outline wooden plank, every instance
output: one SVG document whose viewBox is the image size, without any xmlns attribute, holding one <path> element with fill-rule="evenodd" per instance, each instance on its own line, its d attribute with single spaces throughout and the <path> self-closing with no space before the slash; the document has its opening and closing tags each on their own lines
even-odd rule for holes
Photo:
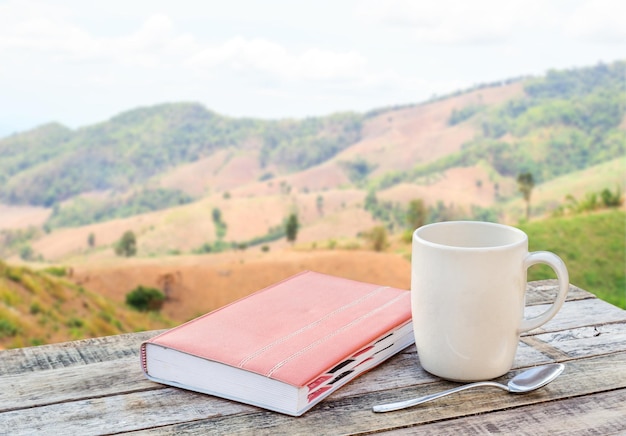
<svg viewBox="0 0 626 436">
<path fill-rule="evenodd" d="M 626 350 L 626 323 L 613 323 L 601 325 L 584 327 L 563 331 L 554 332 L 542 334 L 535 336 L 536 340 L 542 341 L 557 349 L 571 358 L 587 357 L 597 355 Z"/>
<path fill-rule="evenodd" d="M 4 376 L 0 377 L 0 411 L 6 411 L 107 396 L 149 390 L 163 389 L 163 386 L 146 379 L 141 371 L 138 355 L 116 360 L 66 368 Z M 401 353 L 365 375 L 354 380 L 336 393 L 339 397 L 355 395 L 369 391 L 373 385 L 380 389 L 389 389 L 395 387 L 417 385 L 435 382 L 439 379 L 423 370 L 420 366 L 415 347 L 411 346 Z M 522 342 L 515 363 L 515 368 L 524 367 L 539 363 L 548 363 L 550 359 Z"/>
<path fill-rule="evenodd" d="M 0 377 L 0 411 L 6 411 L 85 399 L 160 388 L 160 386 L 147 380 L 140 369 L 139 357 L 131 357 L 108 362 L 96 363 L 79 367 L 62 368 L 53 370 L 34 372 Z"/>
<path fill-rule="evenodd" d="M 626 323 L 618 323 L 596 326 L 581 327 L 569 330 L 560 330 L 555 332 L 523 337 L 519 345 L 512 370 L 559 361 L 568 361 L 573 358 L 590 357 L 622 352 L 626 351 Z M 419 364 L 419 357 L 414 346 L 410 346 L 405 352 L 374 369 L 368 374 L 353 381 L 334 394 L 338 398 L 372 391 L 371 386 L 375 386 L 379 389 L 386 389 L 410 386 L 420 386 L 440 380 L 426 372 Z"/>
<path fill-rule="evenodd" d="M 80 366 L 95 363 L 138 356 L 138 349 L 141 342 L 154 336 L 161 331 L 144 332 L 81 340 L 77 341 L 33 347 L 4 350 L 0 352 L 0 375 L 29 373 L 28 372 Z"/>
<path fill-rule="evenodd" d="M 600 435 L 623 434 L 626 430 L 626 390 L 621 389 L 603 393 L 544 403 L 497 412 L 466 417 L 451 421 L 436 422 L 418 427 L 405 428 L 382 433 L 389 436 L 398 436 L 418 433 L 446 436 L 485 434 L 513 434 L 517 435 L 564 434 L 568 435 L 581 434 L 595 434 Z"/>
<path fill-rule="evenodd" d="M 0 422 L 8 432 L 3 434 L 9 434 L 13 436 L 39 434 L 78 435 L 82 436 L 116 433 L 152 427 L 156 424 L 160 425 L 190 421 L 198 418 L 209 419 L 225 415 L 234 415 L 257 410 L 249 406 L 172 388 L 159 389 L 161 390 L 139 392 L 128 394 L 86 399 L 72 402 L 52 404 L 45 406 L 16 410 L 0 413 Z"/>
<path fill-rule="evenodd" d="M 626 388 L 626 353 L 621 353 L 569 362 L 563 375 L 545 388 L 530 394 L 520 395 L 507 394 L 495 389 L 467 391 L 434 402 L 425 407 L 420 406 L 407 410 L 384 414 L 373 414 L 371 405 L 438 391 L 456 384 L 440 381 L 417 387 L 413 386 L 379 391 L 372 385 L 369 392 L 352 397 L 331 397 L 300 418 L 295 418 L 212 397 L 169 388 L 67 402 L 0 413 L 0 420 L 15 434 L 28 434 L 34 431 L 49 430 L 62 434 L 89 434 L 159 428 L 160 432 L 175 434 L 187 432 L 194 434 L 236 434 L 254 429 L 256 434 L 321 434 L 336 433 L 340 428 L 355 432 L 383 430 L 482 413 L 612 390 Z"/>
<path fill-rule="evenodd" d="M 526 301 L 527 305 L 550 304 L 555 300 L 558 288 L 558 280 L 548 280 L 532 281 L 527 284 L 527 288 Z M 570 284 L 566 301 L 572 301 L 584 299 L 597 298 L 592 294 L 575 286 Z"/>
<path fill-rule="evenodd" d="M 31 407 L 86 398 L 90 396 L 99 397 L 150 389 L 159 389 L 160 385 L 147 381 L 140 370 L 137 348 L 146 335 L 140 334 L 133 337 L 126 336 L 110 337 L 105 341 L 89 341 L 88 345 L 93 347 L 94 343 L 101 345 L 99 356 L 127 356 L 108 361 L 92 363 L 79 365 L 75 363 L 50 370 L 29 371 L 21 374 L 0 377 L 0 385 L 7 388 L 0 390 L 0 410 L 11 410 L 17 407 Z M 623 324 L 612 324 L 599 327 L 603 332 L 600 337 L 583 334 L 578 331 L 559 331 L 551 335 L 525 336 L 520 343 L 513 368 L 519 368 L 571 358 L 567 353 L 580 348 L 588 351 L 579 354 L 590 356 L 626 349 L 623 332 Z M 374 385 L 382 389 L 431 383 L 439 380 L 422 369 L 414 346 L 410 346 L 405 351 L 364 376 L 356 379 L 335 394 L 338 398 L 366 392 Z M 76 350 L 85 341 L 79 341 L 70 350 Z M 582 331 L 593 331 L 591 327 L 584 327 Z M 54 347 L 46 347 L 56 355 Z M 21 364 L 31 368 L 37 365 Z M 37 358 L 37 362 L 49 360 Z M 571 338 L 568 342 L 564 342 L 564 338 Z M 40 347 L 36 347 L 38 352 L 42 351 Z M 62 349 L 68 349 L 64 343 Z M 580 346 L 577 341 L 582 341 Z"/>
<path fill-rule="evenodd" d="M 602 324 L 623 322 L 626 321 L 626 311 L 599 299 L 588 299 L 584 300 L 567 301 L 553 319 L 539 328 L 526 333 L 526 335 L 569 329 L 587 326 L 593 326 L 599 323 L 600 319 Z M 539 315 L 547 309 L 549 305 L 528 306 L 525 312 L 525 317 L 533 317 Z"/>
<path fill-rule="evenodd" d="M 423 369 L 419 363 L 419 358 L 414 346 L 411 346 L 403 353 L 390 359 L 378 367 L 352 381 L 334 393 L 332 398 L 338 398 L 361 395 L 372 391 L 374 386 L 376 390 L 381 390 L 412 386 L 419 386 L 439 382 L 439 378 L 430 374 Z M 546 363 L 551 363 L 555 361 L 524 343 L 520 343 L 514 364 L 513 369 L 523 368 Z"/>
<path fill-rule="evenodd" d="M 294 418 L 225 400 L 159 385 L 145 379 L 139 369 L 138 344 L 160 332 L 152 331 L 0 352 L 0 433 L 8 428 L 11 434 L 30 434 L 37 431 L 76 434 L 90 434 L 147 430 L 165 433 L 187 432 L 195 434 L 249 433 L 252 428 L 255 434 L 292 434 L 331 433 L 387 430 L 420 423 L 463 417 L 470 418 L 473 414 L 592 394 L 596 390 L 623 389 L 626 381 L 626 343 L 624 337 L 626 326 L 626 311 L 596 299 L 591 294 L 574 287 L 561 311 L 553 321 L 523 337 L 516 357 L 515 369 L 554 360 L 567 362 L 566 372 L 555 382 L 540 391 L 522 396 L 507 395 L 501 392 L 465 392 L 455 398 L 443 399 L 428 407 L 381 415 L 371 413 L 371 405 L 437 391 L 451 385 L 425 372 L 419 365 L 418 355 L 412 347 L 344 387 L 301 418 Z M 540 312 L 553 297 L 555 281 L 533 282 L 529 285 L 529 311 Z M 561 384 L 569 381 L 572 386 L 562 389 Z"/>
<path fill-rule="evenodd" d="M 255 435 L 344 434 L 370 433 L 447 420 L 454 426 L 453 418 L 473 416 L 479 414 L 485 416 L 493 412 L 576 397 L 591 396 L 595 393 L 626 389 L 626 353 L 570 362 L 560 378 L 540 390 L 525 394 L 510 394 L 491 388 L 464 391 L 414 408 L 383 414 L 374 414 L 370 407 L 375 404 L 432 393 L 450 387 L 451 383 L 441 382 L 420 390 L 406 388 L 380 392 L 371 392 L 357 397 L 327 400 L 301 417 L 293 418 L 265 411 L 242 415 L 220 416 L 149 429 L 151 433 L 178 435 L 183 434 L 203 435 L 222 434 L 247 434 L 253 429 Z M 464 429 L 461 425 L 456 429 L 461 435 Z"/>
</svg>

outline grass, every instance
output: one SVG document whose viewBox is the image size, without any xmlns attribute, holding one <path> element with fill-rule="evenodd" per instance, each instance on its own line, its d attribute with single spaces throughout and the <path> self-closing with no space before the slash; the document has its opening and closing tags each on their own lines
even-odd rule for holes
<svg viewBox="0 0 626 436">
<path fill-rule="evenodd" d="M 135 312 L 121 303 L 117 303 L 102 296 L 89 291 L 47 271 L 36 271 L 26 267 L 9 265 L 0 260 L 0 348 L 12 348 L 115 334 L 140 330 L 169 327 L 173 323 L 163 316 L 153 317 Z"/>
<path fill-rule="evenodd" d="M 521 224 L 519 227 L 529 235 L 530 251 L 544 250 L 552 251 L 561 257 L 566 264 L 570 277 L 570 283 L 591 292 L 600 298 L 626 310 L 626 213 L 622 210 L 610 210 L 601 212 L 548 219 Z M 529 280 L 537 280 L 556 277 L 550 268 L 541 266 L 531 268 L 529 272 Z"/>
<path fill-rule="evenodd" d="M 621 187 L 623 193 L 625 187 L 624 170 L 626 166 L 626 157 L 621 157 L 586 169 L 570 173 L 541 184 L 533 189 L 531 205 L 533 214 L 538 215 L 549 214 L 558 206 L 565 202 L 566 196 L 570 194 L 579 199 L 590 193 L 598 193 L 606 188 L 615 191 L 617 187 Z M 526 205 L 521 196 L 517 196 L 501 205 L 506 216 L 521 218 Z"/>
</svg>

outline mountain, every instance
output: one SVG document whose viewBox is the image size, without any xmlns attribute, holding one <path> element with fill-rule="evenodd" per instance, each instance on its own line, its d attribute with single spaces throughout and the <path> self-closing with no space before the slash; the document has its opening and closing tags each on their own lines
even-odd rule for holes
<svg viewBox="0 0 626 436">
<path fill-rule="evenodd" d="M 53 124 L 7 138 L 0 142 L 1 164 L 3 188 L 0 192 L 2 200 L 10 204 L 28 204 L 49 207 L 81 194 L 105 191 L 120 193 L 128 192 L 139 186 L 148 186 L 151 179 L 178 166 L 196 161 L 223 151 L 245 152 L 250 151 L 256 154 L 261 167 L 297 170 L 306 168 L 321 162 L 359 138 L 361 116 L 346 114 L 302 120 L 265 121 L 248 119 L 232 119 L 218 115 L 193 102 L 161 105 L 133 110 L 117 116 L 108 121 L 71 132 L 61 126 Z"/>
<path fill-rule="evenodd" d="M 84 252 L 97 257 L 105 254 L 126 229 L 137 233 L 140 255 L 212 251 L 232 246 L 244 247 L 279 240 L 284 219 L 291 213 L 297 213 L 301 224 L 298 242 L 311 242 L 352 238 L 381 223 L 397 230 L 405 227 L 408 202 L 423 199 L 430 219 L 468 218 L 510 221 L 521 217 L 516 175 L 529 171 L 535 179 L 536 192 L 546 191 L 542 187 L 561 186 L 559 197 L 548 196 L 535 213 L 546 213 L 567 194 L 584 195 L 585 184 L 568 193 L 568 188 L 585 173 L 597 174 L 599 189 L 624 186 L 620 170 L 626 150 L 626 61 L 580 69 L 548 72 L 544 77 L 527 78 L 480 86 L 421 104 L 384 108 L 365 113 L 342 113 L 299 120 L 230 119 L 194 103 L 167 104 L 132 110 L 101 123 L 72 131 L 55 123 L 0 140 L 0 229 L 0 257 L 21 251 L 26 257 L 53 260 Z"/>
</svg>

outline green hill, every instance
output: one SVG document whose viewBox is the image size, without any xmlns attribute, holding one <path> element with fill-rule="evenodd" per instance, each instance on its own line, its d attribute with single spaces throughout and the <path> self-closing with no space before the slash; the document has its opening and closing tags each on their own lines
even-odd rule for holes
<svg viewBox="0 0 626 436">
<path fill-rule="evenodd" d="M 558 177 L 537 186 L 533 189 L 531 203 L 532 215 L 539 216 L 552 213 L 566 202 L 567 197 L 571 195 L 582 201 L 582 196 L 594 193 L 599 193 L 605 189 L 615 190 L 621 188 L 623 193 L 625 186 L 624 175 L 626 171 L 626 156 L 622 156 L 615 159 Z M 526 206 L 523 198 L 520 196 L 502 204 L 502 208 L 506 216 L 515 217 L 522 217 Z"/>
<path fill-rule="evenodd" d="M 169 327 L 171 323 L 155 313 L 140 313 L 107 298 L 89 291 L 59 276 L 65 274 L 64 269 L 54 268 L 44 271 L 38 271 L 22 266 L 13 266 L 0 261 L 0 349 L 18 347 L 73 340 L 88 337 L 96 337 L 127 332 Z"/>
<path fill-rule="evenodd" d="M 622 178 L 626 147 L 626 82 L 626 61 L 611 64 L 564 71 L 552 71 L 542 77 L 520 79 L 513 84 L 493 84 L 415 105 L 380 109 L 364 114 L 347 113 L 297 120 L 236 119 L 222 116 L 194 103 L 167 104 L 131 110 L 99 124 L 71 130 L 55 123 L 0 140 L 0 206 L 6 225 L 0 229 L 0 256 L 63 262 L 66 256 L 86 248 L 90 253 L 109 249 L 124 232 L 131 229 L 141 237 L 139 256 L 187 252 L 210 246 L 248 246 L 250 241 L 269 241 L 288 213 L 297 209 L 302 227 L 301 236 L 314 240 L 349 237 L 380 223 L 393 231 L 405 226 L 409 202 L 422 199 L 429 220 L 464 219 L 516 222 L 524 213 L 515 179 L 520 172 L 530 171 L 536 180 L 531 207 L 536 216 L 549 212 L 569 194 L 579 198 L 590 190 L 625 189 Z M 226 233 L 214 231 L 211 213 L 217 207 L 223 215 Z M 47 213 L 27 222 L 25 210 L 34 206 Z M 250 212 L 261 203 L 258 226 L 249 225 Z M 168 212 L 193 218 L 171 224 Z M 363 217 L 357 226 L 349 212 Z M 286 211 L 278 216 L 269 207 Z M 64 232 L 68 227 L 77 230 L 74 235 Z M 191 233 L 198 242 L 190 248 Z M 3 205 L 31 205 L 10 208 Z M 353 221 L 344 227 L 338 222 Z"/>
<path fill-rule="evenodd" d="M 626 212 L 622 210 L 607 211 L 534 221 L 519 226 L 529 235 L 530 251 L 547 250 L 558 254 L 567 265 L 571 283 L 591 292 L 603 299 L 626 310 Z M 555 277 L 548 267 L 532 267 L 529 274 L 529 281 Z"/>
<path fill-rule="evenodd" d="M 151 210 L 167 208 L 180 203 L 181 192 L 154 192 L 154 180 L 176 167 L 194 162 L 223 150 L 254 150 L 259 165 L 268 169 L 266 178 L 303 170 L 323 163 L 363 138 L 365 123 L 373 117 L 392 112 L 398 108 L 379 109 L 365 114 L 343 113 L 297 120 L 266 120 L 225 117 L 194 103 L 175 103 L 135 109 L 121 114 L 107 121 L 73 131 L 57 124 L 51 124 L 0 140 L 0 203 L 57 207 L 82 194 L 107 191 L 112 199 L 103 200 L 103 209 L 126 209 L 123 215 L 145 212 L 145 207 L 132 208 L 132 202 L 145 202 L 146 195 L 159 200 L 148 202 Z M 415 167 L 408 171 L 393 171 L 371 180 L 367 173 L 353 183 L 378 189 L 457 167 L 467 167 L 482 163 L 488 165 L 501 177 L 514 177 L 521 172 L 531 171 L 539 183 L 613 159 L 626 153 L 626 133 L 624 129 L 626 88 L 623 78 L 626 73 L 626 61 L 607 65 L 602 64 L 588 68 L 550 72 L 544 77 L 524 79 L 524 95 L 493 106 L 477 104 L 453 109 L 447 121 L 451 129 L 464 124 L 471 125 L 477 134 L 458 151 L 433 162 L 415 162 Z M 92 220 L 117 218 L 121 214 L 111 213 Z M 377 166 L 363 156 L 365 169 Z M 57 219 L 55 226 L 64 224 Z"/>
<path fill-rule="evenodd" d="M 260 148 L 260 160 L 264 164 L 270 161 L 280 168 L 300 170 L 324 161 L 359 138 L 361 116 L 349 114 L 337 114 L 325 117 L 296 120 L 268 121 L 249 119 L 234 119 L 219 115 L 193 103 L 178 103 L 131 110 L 102 123 L 72 131 L 58 125 L 51 125 L 0 140 L 0 202 L 11 204 L 26 204 L 50 207 L 83 193 L 99 191 L 127 192 L 145 186 L 154 177 L 180 165 L 192 162 L 228 147 L 244 148 L 252 146 Z"/>
<path fill-rule="evenodd" d="M 472 105 L 452 111 L 448 123 L 452 126 L 463 123 L 470 123 L 478 132 L 474 138 L 464 144 L 461 150 L 429 163 L 419 163 L 411 170 L 402 172 L 392 171 L 374 181 L 377 188 L 385 188 L 401 182 L 409 182 L 456 167 L 468 167 L 482 163 L 492 168 L 499 177 L 514 177 L 523 172 L 531 172 L 536 182 L 540 183 L 626 155 L 626 132 L 624 128 L 626 91 L 626 62 L 618 62 L 611 65 L 599 65 L 589 68 L 550 72 L 544 77 L 524 80 L 524 95 L 496 106 Z"/>
</svg>

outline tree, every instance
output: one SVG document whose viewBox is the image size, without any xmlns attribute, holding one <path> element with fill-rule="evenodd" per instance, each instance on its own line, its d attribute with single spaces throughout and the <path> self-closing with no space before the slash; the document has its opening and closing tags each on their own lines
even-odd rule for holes
<svg viewBox="0 0 626 436">
<path fill-rule="evenodd" d="M 299 227 L 299 222 L 296 213 L 291 213 L 288 218 L 285 227 L 287 240 L 292 243 L 296 240 L 297 234 Z"/>
<path fill-rule="evenodd" d="M 26 244 L 21 247 L 20 252 L 20 258 L 26 261 L 33 260 L 35 256 L 34 255 L 34 251 L 33 249 L 30 245 Z"/>
<path fill-rule="evenodd" d="M 146 287 L 140 285 L 126 295 L 126 303 L 135 309 L 141 311 L 156 311 L 160 310 L 166 298 L 166 295 L 156 288 Z"/>
<path fill-rule="evenodd" d="M 324 198 L 321 194 L 317 196 L 316 203 L 317 210 L 320 216 L 323 216 L 324 212 L 323 213 L 324 203 Z"/>
<path fill-rule="evenodd" d="M 373 190 L 369 190 L 365 198 L 364 205 L 364 209 L 368 211 L 372 212 L 372 210 L 376 208 L 378 204 L 378 202 L 375 191 Z"/>
<path fill-rule="evenodd" d="M 407 223 L 410 229 L 416 229 L 424 225 L 426 221 L 427 214 L 427 210 L 422 199 L 413 199 L 409 204 L 407 212 Z"/>
<path fill-rule="evenodd" d="M 371 243 L 374 250 L 378 252 L 383 251 L 387 247 L 388 243 L 388 234 L 387 229 L 383 226 L 376 226 L 369 231 L 364 234 L 367 240 Z"/>
<path fill-rule="evenodd" d="M 221 211 L 220 209 L 216 207 L 217 208 L 213 208 L 212 213 L 212 219 L 214 223 L 218 223 L 222 221 L 221 215 Z"/>
<path fill-rule="evenodd" d="M 534 179 L 531 172 L 527 172 L 523 173 L 520 173 L 517 178 L 518 187 L 519 191 L 523 194 L 524 199 L 526 202 L 526 219 L 528 220 L 530 217 L 530 202 L 532 190 L 534 187 Z"/>
<path fill-rule="evenodd" d="M 227 232 L 227 227 L 226 223 L 222 219 L 222 214 L 220 208 L 214 208 L 212 211 L 212 217 L 215 227 L 216 236 L 218 240 L 222 240 Z"/>
<path fill-rule="evenodd" d="M 613 193 L 606 187 L 600 194 L 605 207 L 611 208 L 612 207 L 618 207 L 623 204 L 623 200 L 622 196 L 621 187 L 617 186 L 615 193 Z"/>
<path fill-rule="evenodd" d="M 130 257 L 135 255 L 137 251 L 137 244 L 136 237 L 133 231 L 128 230 L 130 231 L 126 231 L 118 242 L 115 247 L 115 253 L 120 256 Z"/>
</svg>

